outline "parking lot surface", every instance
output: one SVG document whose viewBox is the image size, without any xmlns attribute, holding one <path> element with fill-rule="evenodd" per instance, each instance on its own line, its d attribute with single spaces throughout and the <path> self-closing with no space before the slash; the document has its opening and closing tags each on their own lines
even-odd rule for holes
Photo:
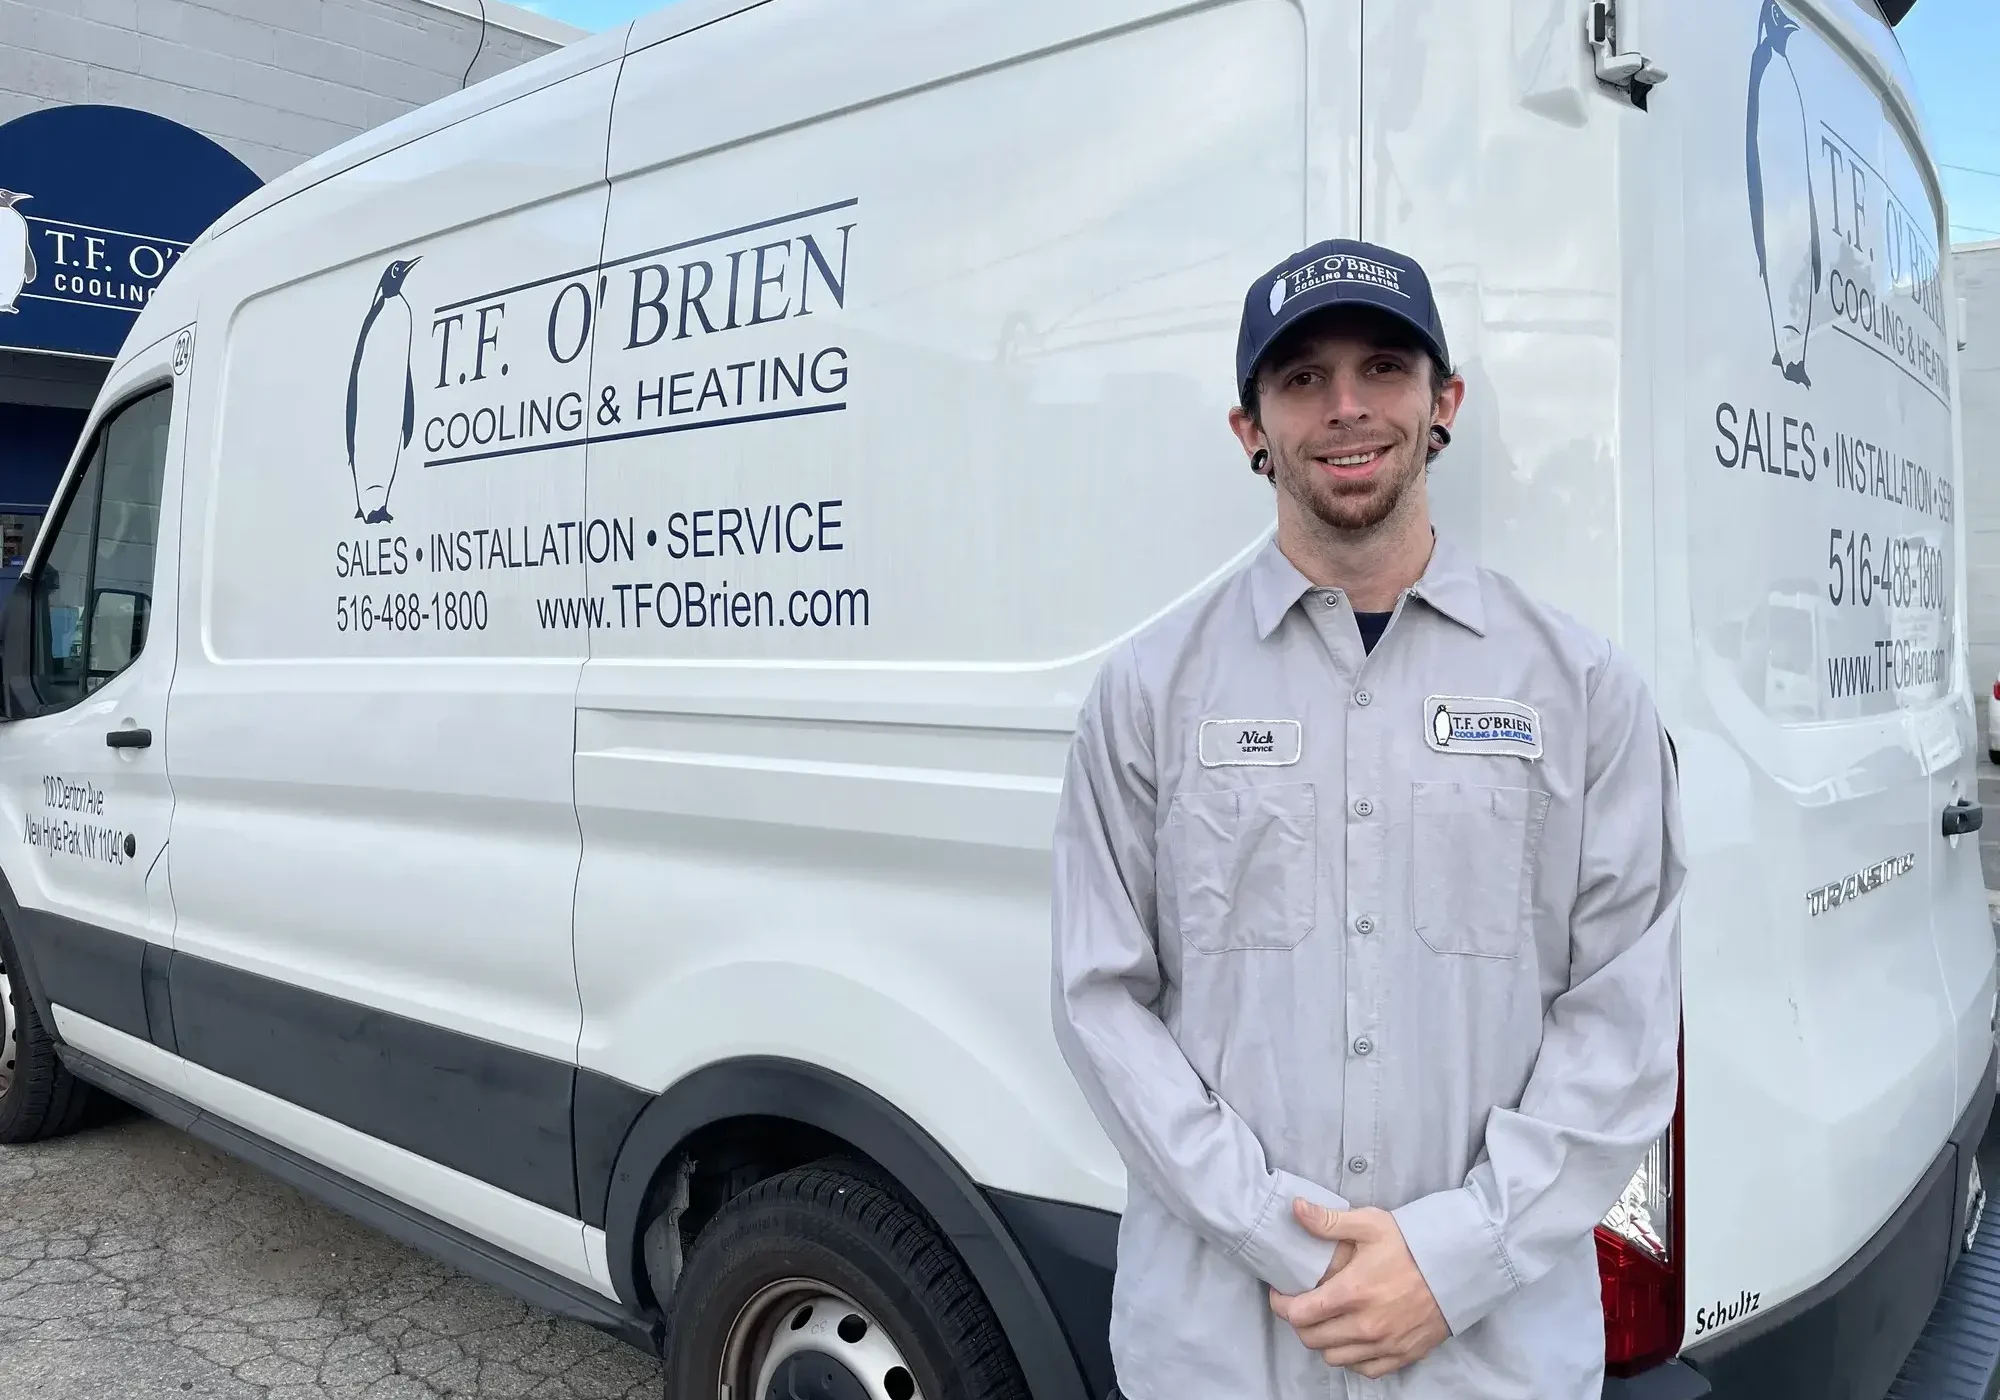
<svg viewBox="0 0 2000 1400">
<path fill-rule="evenodd" d="M 69 1139 L 25 1148 L 0 1148 L 0 1397 L 45 1400 L 183 1400 L 432 1400 L 436 1397 L 523 1397 L 534 1400 L 659 1400 L 664 1388 L 659 1363 L 618 1340 L 535 1309 L 382 1236 L 156 1121 L 122 1113 Z"/>
</svg>

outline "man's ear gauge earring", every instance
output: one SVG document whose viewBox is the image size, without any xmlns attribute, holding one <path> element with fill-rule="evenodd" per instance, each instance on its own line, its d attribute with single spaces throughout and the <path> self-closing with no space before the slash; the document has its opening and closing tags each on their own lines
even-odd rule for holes
<svg viewBox="0 0 2000 1400">
<path fill-rule="evenodd" d="M 1264 475 L 1269 462 L 1270 453 L 1265 449 L 1257 449 L 1250 458 L 1250 467 L 1254 474 Z"/>
<path fill-rule="evenodd" d="M 1434 424 L 1430 430 L 1430 438 L 1435 449 L 1441 449 L 1448 447 L 1452 439 L 1451 431 L 1442 424 Z"/>
</svg>

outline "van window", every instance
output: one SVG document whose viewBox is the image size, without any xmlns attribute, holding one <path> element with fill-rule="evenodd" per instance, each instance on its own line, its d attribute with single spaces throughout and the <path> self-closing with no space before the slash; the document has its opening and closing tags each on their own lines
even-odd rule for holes
<svg viewBox="0 0 2000 1400">
<path fill-rule="evenodd" d="M 35 575 L 33 685 L 44 708 L 59 709 L 83 698 L 128 667 L 142 651 L 149 622 L 171 404 L 171 390 L 161 389 L 127 404 L 103 423 L 84 460 L 87 464 L 58 514 L 47 553 Z"/>
</svg>

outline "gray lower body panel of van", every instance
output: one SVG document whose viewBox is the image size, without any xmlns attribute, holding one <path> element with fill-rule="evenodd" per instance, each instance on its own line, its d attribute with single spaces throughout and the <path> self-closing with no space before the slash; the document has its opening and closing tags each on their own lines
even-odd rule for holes
<svg viewBox="0 0 2000 1400">
<path fill-rule="evenodd" d="M 1965 1243 L 1970 1170 L 1992 1115 L 1997 1058 L 1948 1142 L 1888 1223 L 1829 1280 L 1770 1313 L 1639 1377 L 1606 1379 L 1603 1400 L 1990 1400 L 2000 1392 L 2000 1209 Z M 638 1319 L 582 1295 L 533 1269 L 497 1268 L 489 1248 L 428 1222 L 417 1230 L 406 1212 L 367 1193 L 323 1192 L 325 1172 L 278 1149 L 201 1131 L 202 1114 L 67 1049 L 71 1069 L 109 1091 L 260 1165 L 384 1229 L 568 1317 L 575 1317 L 655 1351 L 660 1337 Z M 1026 1255 L 1070 1343 L 1088 1394 L 1114 1395 L 1107 1335 L 1117 1216 L 989 1191 L 992 1202 Z"/>
<path fill-rule="evenodd" d="M 1713 1342 L 1687 1349 L 1680 1363 L 1634 1379 L 1607 1381 L 1604 1400 L 1963 1400 L 1989 1400 L 2000 1386 L 2000 1223 L 1988 1218 L 1968 1247 L 1965 1240 L 1971 1171 L 1993 1109 L 1996 1064 L 1990 1064 L 1980 1087 L 1944 1148 L 1897 1211 L 1866 1245 L 1822 1285 Z"/>
</svg>

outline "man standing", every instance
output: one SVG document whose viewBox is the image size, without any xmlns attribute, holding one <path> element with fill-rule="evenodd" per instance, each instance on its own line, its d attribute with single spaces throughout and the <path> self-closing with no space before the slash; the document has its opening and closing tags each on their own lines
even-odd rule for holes
<svg viewBox="0 0 2000 1400">
<path fill-rule="evenodd" d="M 1232 428 L 1277 495 L 1277 536 L 1240 572 L 1116 651 L 1084 706 L 1068 769 L 1055 846 L 1055 1026 L 1068 1063 L 1129 1169 L 1111 1328 L 1120 1388 L 1130 1400 L 1304 1400 L 1332 1395 L 1598 1400 L 1604 1329 L 1592 1231 L 1670 1120 L 1676 1093 L 1680 844 L 1672 751 L 1639 675 L 1611 645 L 1433 534 L 1426 479 L 1463 399 L 1425 273 L 1411 259 L 1373 245 L 1337 240 L 1303 250 L 1251 286 L 1239 335 Z"/>
</svg>

